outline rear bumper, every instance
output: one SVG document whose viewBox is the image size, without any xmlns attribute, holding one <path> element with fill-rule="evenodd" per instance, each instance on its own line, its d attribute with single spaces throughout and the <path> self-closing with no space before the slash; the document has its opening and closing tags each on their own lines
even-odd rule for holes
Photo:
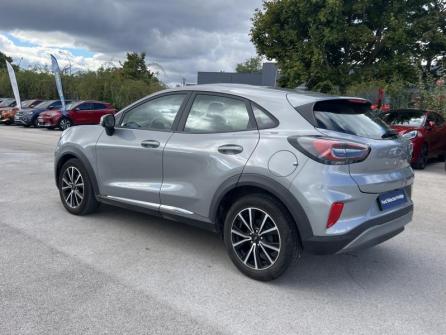
<svg viewBox="0 0 446 335">
<path fill-rule="evenodd" d="M 305 251 L 315 254 L 328 254 L 341 253 L 369 247 L 380 243 L 398 234 L 404 230 L 405 225 L 411 221 L 413 213 L 413 204 L 406 207 L 374 219 L 365 222 L 351 231 L 345 234 L 332 236 L 314 236 L 303 242 Z"/>
</svg>

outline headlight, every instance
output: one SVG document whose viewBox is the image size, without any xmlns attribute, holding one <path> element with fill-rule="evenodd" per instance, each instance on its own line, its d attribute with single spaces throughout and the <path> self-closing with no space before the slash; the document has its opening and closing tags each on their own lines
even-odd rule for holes
<svg viewBox="0 0 446 335">
<path fill-rule="evenodd" d="M 409 139 L 413 139 L 418 136 L 418 131 L 416 130 L 412 130 L 414 131 L 410 131 L 402 135 L 404 138 Z"/>
</svg>

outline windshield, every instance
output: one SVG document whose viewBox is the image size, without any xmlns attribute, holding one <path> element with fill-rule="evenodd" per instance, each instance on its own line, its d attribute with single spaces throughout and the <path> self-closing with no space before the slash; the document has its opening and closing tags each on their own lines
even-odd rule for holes
<svg viewBox="0 0 446 335">
<path fill-rule="evenodd" d="M 7 99 L 5 100 L 4 100 L 0 103 L 0 107 L 6 107 L 10 106 L 10 104 L 15 100 Z"/>
<path fill-rule="evenodd" d="M 57 101 L 52 100 L 50 101 L 44 101 L 35 106 L 35 108 L 47 109 L 50 105 L 56 102 Z"/>
<path fill-rule="evenodd" d="M 79 104 L 79 101 L 75 101 L 71 102 L 67 104 L 66 105 L 66 110 L 70 110 L 74 108 L 75 106 Z"/>
<path fill-rule="evenodd" d="M 425 118 L 425 113 L 422 111 L 412 111 L 406 110 L 408 111 L 393 111 L 386 113 L 381 116 L 384 121 L 388 124 L 393 125 L 405 126 L 416 127 L 420 127 L 423 125 Z"/>
<path fill-rule="evenodd" d="M 370 105 L 367 101 L 361 100 L 348 100 L 339 99 L 317 102 L 314 106 L 314 115 L 318 128 L 330 130 L 363 137 L 375 139 L 382 139 L 394 134 L 394 132 L 379 118 L 370 110 Z"/>
<path fill-rule="evenodd" d="M 33 100 L 25 100 L 27 101 L 23 101 L 21 104 L 22 108 L 26 108 L 30 106 L 32 104 Z"/>
</svg>

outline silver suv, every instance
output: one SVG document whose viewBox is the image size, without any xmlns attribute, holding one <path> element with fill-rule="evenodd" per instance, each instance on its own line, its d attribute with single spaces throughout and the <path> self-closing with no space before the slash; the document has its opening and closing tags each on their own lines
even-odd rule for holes
<svg viewBox="0 0 446 335">
<path fill-rule="evenodd" d="M 115 116 L 106 114 L 101 120 L 101 125 L 73 127 L 63 132 L 55 153 L 55 177 L 63 205 L 71 214 L 82 215 L 90 213 L 103 203 L 129 208 L 200 226 L 222 234 L 229 256 L 241 272 L 257 280 L 269 280 L 279 277 L 302 251 L 327 254 L 343 252 L 377 244 L 401 232 L 412 217 L 411 187 L 414 176 L 408 160 L 411 155 L 410 143 L 396 134 L 370 112 L 370 103 L 363 99 L 327 96 L 305 92 L 289 91 L 245 85 L 219 84 L 170 89 L 146 97 L 125 108 Z"/>
</svg>

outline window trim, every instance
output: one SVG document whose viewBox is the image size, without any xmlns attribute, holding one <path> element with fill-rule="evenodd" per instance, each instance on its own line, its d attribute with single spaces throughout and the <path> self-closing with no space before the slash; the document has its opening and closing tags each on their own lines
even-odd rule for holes
<svg viewBox="0 0 446 335">
<path fill-rule="evenodd" d="M 256 103 L 251 101 L 251 108 L 254 118 L 256 125 L 258 130 L 265 130 L 277 128 L 280 124 L 279 120 L 267 110 Z M 254 113 L 253 106 L 254 106 L 260 110 L 264 113 L 272 120 L 273 120 L 274 124 L 272 127 L 269 127 L 261 128 L 257 122 L 257 120 Z"/>
<path fill-rule="evenodd" d="M 115 129 L 135 130 L 146 131 L 169 132 L 175 132 L 177 128 L 179 122 L 184 110 L 188 103 L 192 94 L 190 92 L 183 90 L 185 91 L 176 91 L 166 92 L 149 96 L 141 99 L 124 108 L 121 112 L 120 118 L 116 120 L 116 124 Z M 125 115 L 130 112 L 134 109 L 144 104 L 159 98 L 165 97 L 172 95 L 186 95 L 177 113 L 170 129 L 159 129 L 137 128 L 130 128 L 122 127 L 121 124 L 123 120 Z"/>
<path fill-rule="evenodd" d="M 177 131 L 186 134 L 218 134 L 231 133 L 246 132 L 256 130 L 258 131 L 257 123 L 253 114 L 250 100 L 242 97 L 230 94 L 223 93 L 210 91 L 193 91 L 179 121 Z M 185 126 L 193 104 L 195 99 L 199 95 L 204 95 L 217 96 L 241 101 L 244 103 L 248 113 L 249 119 L 249 123 L 252 128 L 234 131 L 235 130 L 227 131 L 221 131 L 215 132 L 216 131 L 208 132 L 210 131 L 197 132 L 193 132 L 185 131 Z"/>
</svg>

